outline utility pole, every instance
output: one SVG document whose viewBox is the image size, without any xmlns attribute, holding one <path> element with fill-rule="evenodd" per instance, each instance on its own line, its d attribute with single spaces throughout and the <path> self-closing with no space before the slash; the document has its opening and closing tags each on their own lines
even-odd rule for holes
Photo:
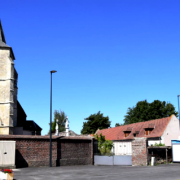
<svg viewBox="0 0 180 180">
<path fill-rule="evenodd" d="M 49 167 L 52 167 L 52 131 L 51 133 L 52 127 L 52 73 L 56 73 L 58 71 L 53 70 L 49 72 L 51 73 L 51 78 L 50 91 L 50 139 L 49 154 Z"/>
<path fill-rule="evenodd" d="M 179 102 L 179 97 L 180 95 L 177 95 L 178 101 L 178 107 L 179 119 L 179 131 L 180 129 L 180 115 Z M 179 138 L 180 138 L 180 137 L 179 136 Z"/>
</svg>

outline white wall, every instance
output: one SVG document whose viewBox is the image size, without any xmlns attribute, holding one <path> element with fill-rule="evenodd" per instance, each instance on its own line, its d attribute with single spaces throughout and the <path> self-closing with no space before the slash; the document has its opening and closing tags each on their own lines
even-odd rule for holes
<svg viewBox="0 0 180 180">
<path fill-rule="evenodd" d="M 162 136 L 162 140 L 163 140 L 165 145 L 167 146 L 171 146 L 171 140 L 174 139 L 179 139 L 180 134 L 179 125 L 179 120 L 173 115 L 163 134 Z"/>
<path fill-rule="evenodd" d="M 148 146 L 154 145 L 155 143 L 159 144 L 160 142 L 163 143 L 161 140 L 148 140 Z"/>
<path fill-rule="evenodd" d="M 113 142 L 114 147 L 114 151 L 115 155 L 132 155 L 132 145 L 130 141 L 126 142 L 128 141 L 118 141 L 120 142 L 114 141 L 116 142 Z"/>
</svg>

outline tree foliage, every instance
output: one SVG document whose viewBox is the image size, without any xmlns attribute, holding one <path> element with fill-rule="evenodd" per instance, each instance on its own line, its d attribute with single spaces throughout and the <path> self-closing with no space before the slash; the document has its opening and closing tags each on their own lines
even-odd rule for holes
<svg viewBox="0 0 180 180">
<path fill-rule="evenodd" d="M 110 127 L 111 121 L 110 123 L 108 115 L 107 117 L 105 117 L 103 115 L 103 113 L 100 113 L 100 111 L 96 114 L 92 114 L 88 117 L 84 119 L 88 122 L 83 122 L 83 129 L 81 130 L 81 134 L 93 134 L 95 133 L 97 129 L 105 129 L 109 127 Z"/>
<path fill-rule="evenodd" d="M 172 115 L 173 114 L 176 116 L 178 116 L 178 112 L 174 110 L 176 109 L 175 108 L 171 103 L 167 103 L 164 101 L 155 100 L 151 103 L 148 103 L 147 100 L 143 100 L 145 101 L 139 101 L 136 105 L 136 106 L 131 108 L 129 107 L 127 111 L 127 113 L 124 117 L 124 125 L 139 122 L 147 121 L 150 120 L 157 119 L 165 117 L 168 117 Z"/>
<path fill-rule="evenodd" d="M 95 139 L 99 140 L 98 141 L 98 149 L 101 155 L 113 155 L 113 153 L 111 152 L 113 145 L 113 141 L 107 140 L 105 140 L 105 136 L 101 136 L 103 135 L 101 133 L 98 137 L 98 135 L 94 135 Z"/>
<path fill-rule="evenodd" d="M 55 110 L 54 113 L 54 121 L 52 123 L 52 130 L 53 134 L 55 132 L 56 124 L 56 122 L 57 118 L 59 121 L 58 126 L 59 124 L 59 132 L 65 131 L 65 128 L 66 116 L 65 112 L 60 110 L 61 111 Z"/>
<path fill-rule="evenodd" d="M 122 126 L 124 124 L 117 123 L 116 122 L 115 127 Z"/>
</svg>

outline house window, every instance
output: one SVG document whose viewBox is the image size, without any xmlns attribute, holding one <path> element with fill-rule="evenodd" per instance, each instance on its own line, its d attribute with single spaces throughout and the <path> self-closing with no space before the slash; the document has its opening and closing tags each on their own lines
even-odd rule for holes
<svg viewBox="0 0 180 180">
<path fill-rule="evenodd" d="M 146 128 L 145 131 L 145 135 L 150 135 L 153 129 L 154 128 Z"/>
<path fill-rule="evenodd" d="M 146 135 L 150 135 L 151 131 L 147 130 L 145 132 Z"/>
<path fill-rule="evenodd" d="M 128 137 L 131 132 L 132 131 L 124 131 L 124 136 L 127 137 Z"/>
<path fill-rule="evenodd" d="M 135 131 L 133 134 L 134 137 L 137 137 L 139 133 L 139 131 Z"/>
</svg>

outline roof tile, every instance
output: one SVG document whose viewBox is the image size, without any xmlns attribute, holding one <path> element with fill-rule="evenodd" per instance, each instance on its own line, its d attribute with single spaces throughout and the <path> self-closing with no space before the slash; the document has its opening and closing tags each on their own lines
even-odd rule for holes
<svg viewBox="0 0 180 180">
<path fill-rule="evenodd" d="M 168 117 L 159 119 L 152 120 L 143 122 L 135 123 L 127 125 L 120 126 L 112 128 L 100 130 L 97 130 L 96 134 L 98 134 L 98 135 L 102 133 L 102 135 L 104 135 L 106 139 L 111 140 L 124 140 L 129 139 L 127 140 L 134 139 L 134 133 L 138 133 L 137 137 L 146 137 L 150 138 L 157 137 L 161 137 L 168 124 L 171 119 L 172 116 Z M 148 128 L 153 128 L 152 133 L 151 131 L 150 135 L 145 135 L 145 129 Z M 124 135 L 124 131 L 126 131 L 130 130 L 131 128 L 131 133 L 126 138 Z"/>
</svg>

